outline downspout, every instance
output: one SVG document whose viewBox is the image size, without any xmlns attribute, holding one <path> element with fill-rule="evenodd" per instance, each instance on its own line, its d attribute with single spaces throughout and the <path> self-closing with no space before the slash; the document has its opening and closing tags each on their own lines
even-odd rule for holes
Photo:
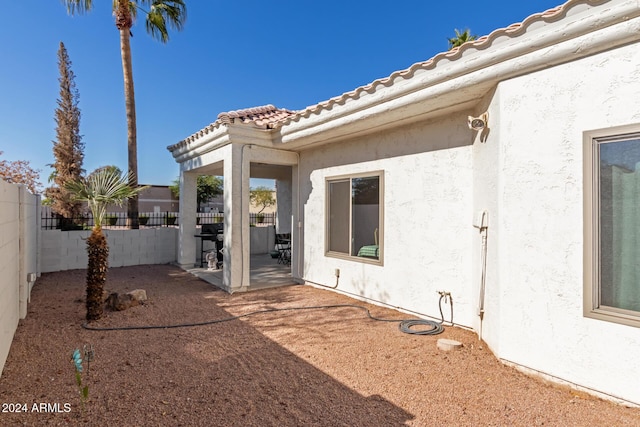
<svg viewBox="0 0 640 427">
<path fill-rule="evenodd" d="M 481 235 L 481 267 L 480 286 L 478 302 L 478 311 L 477 313 L 480 318 L 480 323 L 478 335 L 480 341 L 482 338 L 482 325 L 484 314 L 485 282 L 486 284 L 486 269 L 487 247 L 488 211 L 483 211 L 477 215 L 478 217 L 474 225 L 475 228 L 478 228 Z"/>
</svg>

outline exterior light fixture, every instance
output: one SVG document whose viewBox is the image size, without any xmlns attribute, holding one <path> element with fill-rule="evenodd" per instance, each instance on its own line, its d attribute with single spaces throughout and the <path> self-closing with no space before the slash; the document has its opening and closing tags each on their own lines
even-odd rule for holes
<svg viewBox="0 0 640 427">
<path fill-rule="evenodd" d="M 486 112 L 484 113 L 478 117 L 468 116 L 468 127 L 472 130 L 476 131 L 480 131 L 486 128 L 488 124 L 488 113 Z"/>
</svg>

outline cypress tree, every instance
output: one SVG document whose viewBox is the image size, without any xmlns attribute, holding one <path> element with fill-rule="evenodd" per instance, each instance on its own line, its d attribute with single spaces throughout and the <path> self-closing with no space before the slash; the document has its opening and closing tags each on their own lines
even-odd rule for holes
<svg viewBox="0 0 640 427">
<path fill-rule="evenodd" d="M 84 145 L 79 130 L 80 121 L 79 94 L 75 84 L 75 76 L 71 68 L 71 62 L 64 44 L 60 42 L 58 53 L 58 60 L 60 92 L 55 112 L 56 132 L 56 139 L 53 143 L 53 150 L 55 162 L 51 165 L 54 169 L 50 179 L 56 184 L 46 190 L 46 195 L 51 201 L 52 210 L 64 218 L 77 220 L 82 211 L 82 203 L 75 201 L 70 192 L 64 187 L 67 182 L 79 180 L 84 172 L 82 168 L 84 153 Z"/>
</svg>

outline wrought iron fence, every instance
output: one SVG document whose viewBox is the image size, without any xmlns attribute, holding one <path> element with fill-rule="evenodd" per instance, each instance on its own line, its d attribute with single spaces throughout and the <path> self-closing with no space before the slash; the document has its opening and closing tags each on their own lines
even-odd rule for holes
<svg viewBox="0 0 640 427">
<path fill-rule="evenodd" d="M 275 213 L 250 213 L 250 225 L 254 225 L 258 226 L 263 225 L 275 225 Z"/>
<path fill-rule="evenodd" d="M 91 229 L 94 225 L 93 216 L 89 213 L 71 218 L 64 218 L 43 208 L 41 227 L 43 229 L 79 230 L 86 229 Z M 140 227 L 160 227 L 175 226 L 179 225 L 179 216 L 177 212 L 139 213 L 139 223 Z M 103 224 L 103 228 L 127 228 L 127 212 L 114 212 L 108 213 Z M 260 226 L 275 225 L 275 213 L 251 213 L 249 217 L 251 226 Z M 202 224 L 219 223 L 224 222 L 224 215 L 221 213 L 198 213 L 196 220 L 198 225 Z"/>
<path fill-rule="evenodd" d="M 250 213 L 249 216 L 250 226 L 260 226 L 275 225 L 275 213 Z M 220 223 L 224 221 L 224 213 L 197 213 L 197 225 L 204 224 L 216 223 Z"/>
<path fill-rule="evenodd" d="M 41 220 L 41 229 L 77 230 L 90 229 L 95 225 L 92 213 L 87 213 L 79 216 L 68 218 L 64 218 L 54 213 L 47 212 L 43 209 Z M 176 226 L 179 224 L 178 219 L 178 213 L 174 212 L 163 212 L 159 213 L 140 213 L 138 217 L 140 227 L 153 227 Z M 127 228 L 127 212 L 113 212 L 107 214 L 103 223 L 103 228 Z"/>
</svg>

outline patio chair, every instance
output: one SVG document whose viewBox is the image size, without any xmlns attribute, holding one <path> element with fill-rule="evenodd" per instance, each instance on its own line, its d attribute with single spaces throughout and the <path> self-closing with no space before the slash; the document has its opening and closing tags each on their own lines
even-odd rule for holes
<svg viewBox="0 0 640 427">
<path fill-rule="evenodd" d="M 276 250 L 279 252 L 278 261 L 279 264 L 290 264 L 291 258 L 291 233 L 276 233 L 275 246 Z"/>
</svg>

